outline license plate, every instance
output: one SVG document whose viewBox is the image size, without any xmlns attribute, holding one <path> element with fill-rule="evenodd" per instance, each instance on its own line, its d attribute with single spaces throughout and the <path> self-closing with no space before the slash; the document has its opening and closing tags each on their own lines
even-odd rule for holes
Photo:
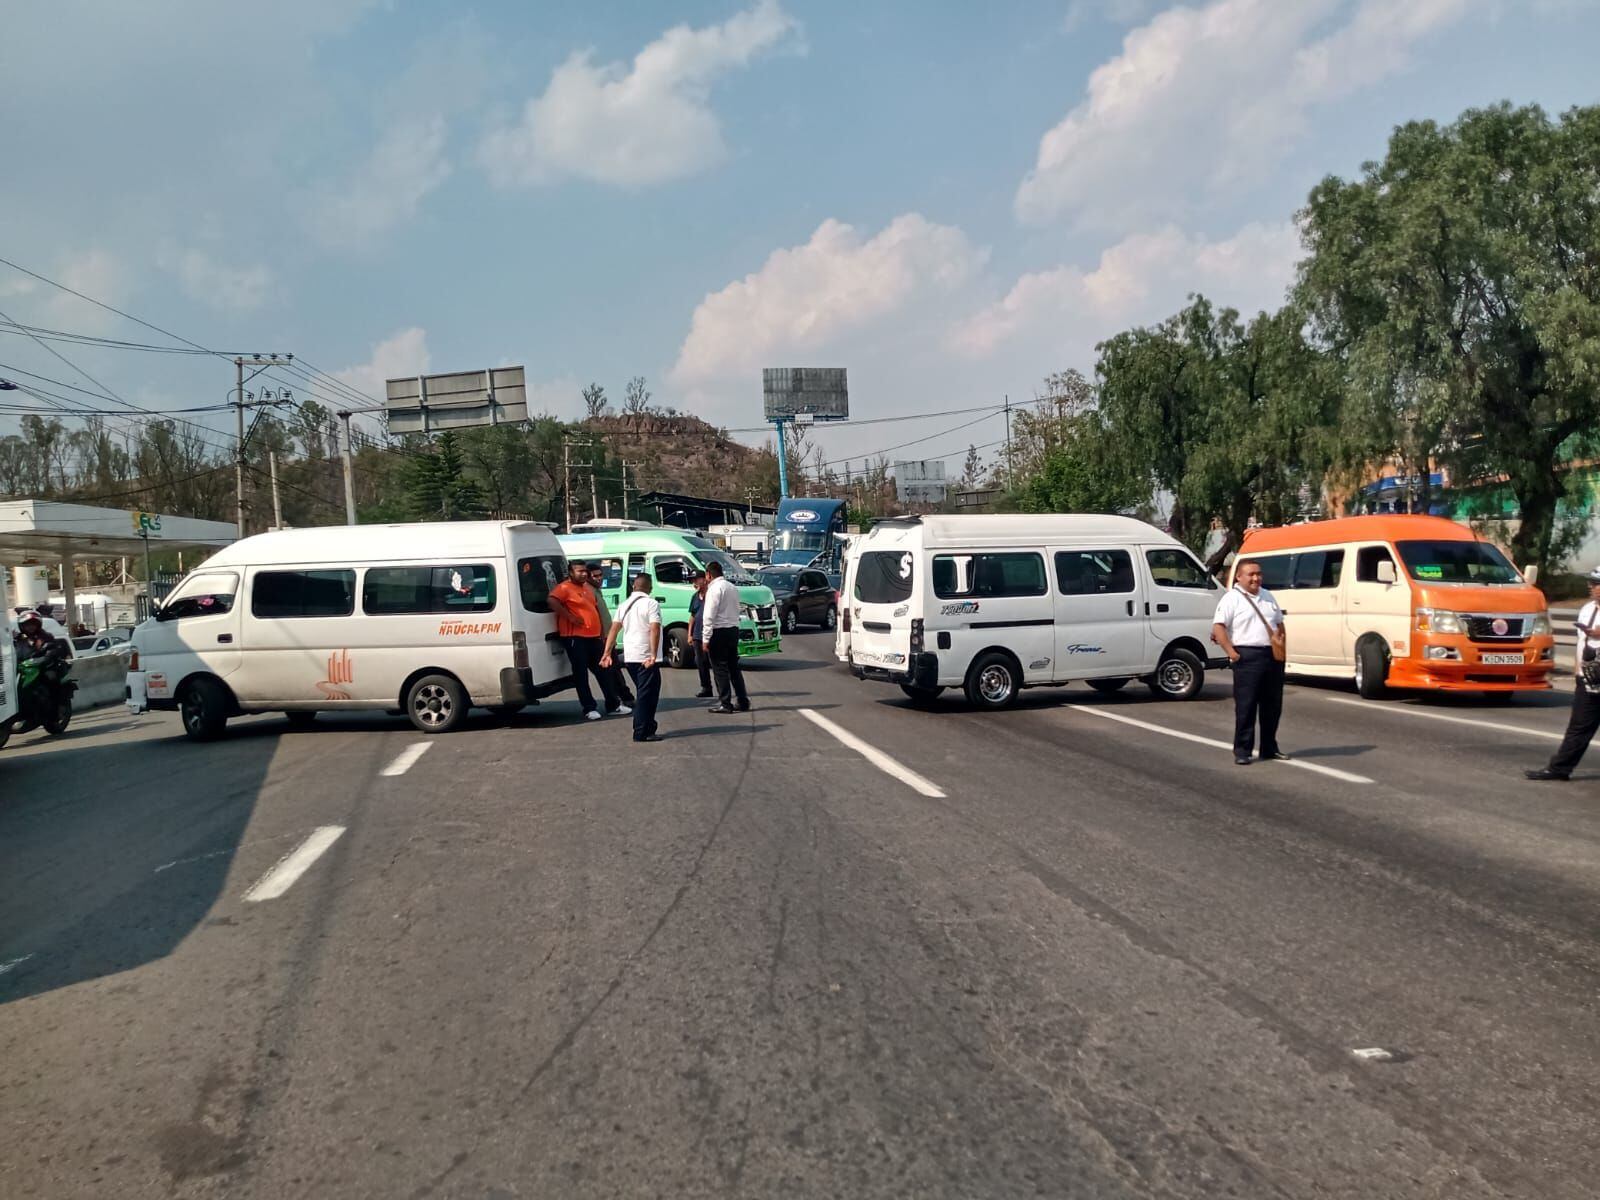
<svg viewBox="0 0 1600 1200">
<path fill-rule="evenodd" d="M 1482 654 L 1481 661 L 1484 665 L 1524 665 L 1525 658 L 1524 654 L 1494 653 Z"/>
</svg>

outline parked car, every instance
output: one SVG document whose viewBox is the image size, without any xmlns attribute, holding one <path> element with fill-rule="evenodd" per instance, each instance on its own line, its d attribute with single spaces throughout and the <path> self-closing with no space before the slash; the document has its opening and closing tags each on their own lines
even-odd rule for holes
<svg viewBox="0 0 1600 1200">
<path fill-rule="evenodd" d="M 837 589 L 830 583 L 826 574 L 816 568 L 774 565 L 762 569 L 758 574 L 760 581 L 771 589 L 779 606 L 780 620 L 784 633 L 794 633 L 802 623 L 833 630 L 837 621 Z"/>
<path fill-rule="evenodd" d="M 95 654 L 110 652 L 127 645 L 130 640 L 131 631 L 109 630 L 101 633 L 75 637 L 71 639 L 74 650 L 78 655 Z"/>
</svg>

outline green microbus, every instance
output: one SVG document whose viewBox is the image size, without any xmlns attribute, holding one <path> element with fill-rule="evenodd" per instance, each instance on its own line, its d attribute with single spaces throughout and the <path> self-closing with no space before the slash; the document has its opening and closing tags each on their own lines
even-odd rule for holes
<svg viewBox="0 0 1600 1200">
<path fill-rule="evenodd" d="M 666 663 L 675 669 L 693 666 L 689 637 L 689 604 L 695 590 L 689 580 L 692 569 L 720 562 L 726 577 L 738 587 L 742 608 L 739 649 L 742 658 L 780 652 L 781 640 L 775 599 L 771 589 L 757 582 L 733 557 L 706 538 L 675 529 L 661 528 L 559 536 L 559 540 L 568 561 L 600 561 L 606 566 L 600 588 L 613 614 L 617 613 L 631 581 L 642 572 L 648 572 L 656 582 L 652 593 L 662 608 Z"/>
</svg>

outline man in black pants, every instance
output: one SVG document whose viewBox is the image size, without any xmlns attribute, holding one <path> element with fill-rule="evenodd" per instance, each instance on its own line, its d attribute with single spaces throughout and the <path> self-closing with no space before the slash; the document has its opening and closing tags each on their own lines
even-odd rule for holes
<svg viewBox="0 0 1600 1200">
<path fill-rule="evenodd" d="M 714 561 L 707 566 L 708 583 L 702 615 L 702 649 L 709 653 L 718 691 L 718 702 L 708 710 L 713 713 L 749 712 L 750 706 L 738 654 L 741 613 L 741 605 L 737 588 L 724 577 L 721 565 Z"/>
<path fill-rule="evenodd" d="M 690 581 L 695 590 L 689 605 L 691 618 L 690 633 L 691 652 L 694 656 L 700 686 L 696 698 L 709 698 L 713 696 L 710 657 L 703 645 L 702 616 L 704 607 L 705 594 L 709 581 L 705 569 L 697 567 L 692 570 Z"/>
<path fill-rule="evenodd" d="M 1546 767 L 1525 772 L 1527 779 L 1538 781 L 1566 781 L 1581 759 L 1600 725 L 1600 687 L 1600 597 L 1600 567 L 1596 567 L 1588 576 L 1590 599 L 1580 610 L 1577 619 L 1576 686 L 1567 728 L 1561 744 Z"/>
<path fill-rule="evenodd" d="M 1236 567 L 1234 585 L 1218 605 L 1213 626 L 1213 640 L 1221 646 L 1233 664 L 1233 684 L 1236 714 L 1234 753 L 1237 765 L 1249 765 L 1255 741 L 1255 726 L 1259 717 L 1261 737 L 1260 759 L 1289 759 L 1278 747 L 1277 734 L 1282 708 L 1285 668 L 1271 649 L 1275 632 L 1284 629 L 1283 613 L 1269 591 L 1262 586 L 1262 570 L 1258 562 L 1244 561 Z"/>
</svg>

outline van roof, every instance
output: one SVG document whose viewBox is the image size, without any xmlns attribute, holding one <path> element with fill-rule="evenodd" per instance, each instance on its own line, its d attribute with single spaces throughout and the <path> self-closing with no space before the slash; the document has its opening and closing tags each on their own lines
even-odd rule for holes
<svg viewBox="0 0 1600 1200">
<path fill-rule="evenodd" d="M 504 555 L 506 531 L 547 537 L 550 551 L 557 550 L 552 528 L 544 523 L 516 521 L 478 521 L 318 527 L 270 532 L 248 537 L 221 549 L 204 563 L 203 567 L 234 565 L 254 566 L 287 563 L 355 563 L 377 561 L 463 560 Z"/>
<path fill-rule="evenodd" d="M 1379 514 L 1341 518 L 1280 527 L 1263 528 L 1247 531 L 1240 550 L 1242 557 L 1252 553 L 1344 543 L 1411 540 L 1461 541 L 1483 541 L 1470 527 L 1446 518 L 1419 514 Z"/>
<path fill-rule="evenodd" d="M 999 544 L 1032 544 L 1055 540 L 1083 541 L 1088 540 L 1121 543 L 1179 545 L 1178 539 L 1146 522 L 1127 516 L 1095 514 L 970 514 L 891 518 L 877 523 L 867 537 L 881 529 L 919 525 L 923 531 L 923 543 L 930 546 L 984 543 Z M 862 544 L 865 539 L 857 539 L 853 546 Z"/>
<path fill-rule="evenodd" d="M 576 554 L 598 554 L 623 548 L 645 550 L 676 550 L 699 551 L 709 548 L 695 545 L 689 538 L 697 536 L 688 531 L 674 528 L 659 527 L 653 528 L 591 533 L 578 532 L 560 535 L 559 540 L 563 547 Z"/>
</svg>

